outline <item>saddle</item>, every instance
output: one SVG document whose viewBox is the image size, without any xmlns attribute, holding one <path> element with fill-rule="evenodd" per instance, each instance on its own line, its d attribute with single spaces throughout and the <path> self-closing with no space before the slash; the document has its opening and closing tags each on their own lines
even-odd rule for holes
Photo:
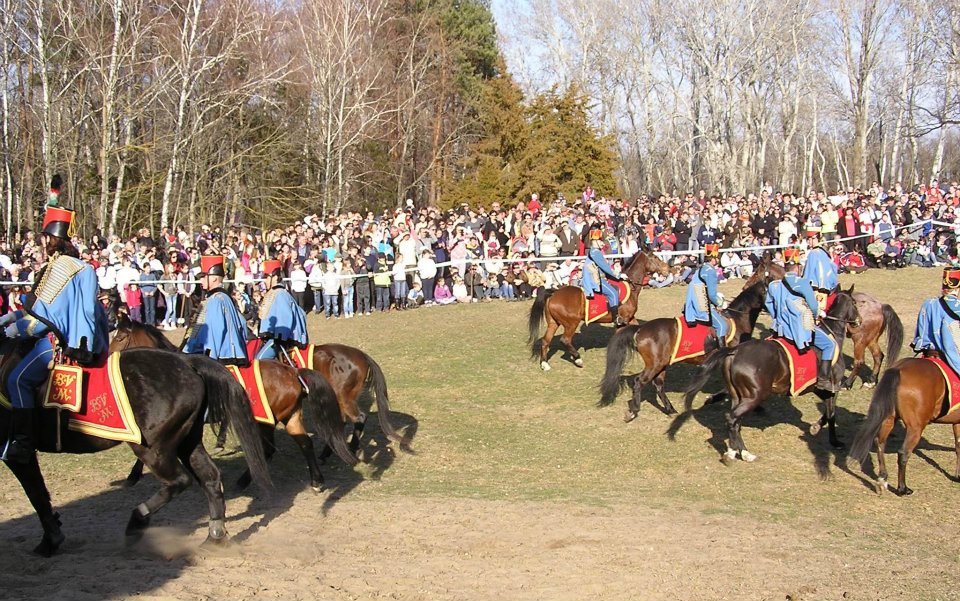
<svg viewBox="0 0 960 601">
<path fill-rule="evenodd" d="M 675 318 L 677 323 L 677 339 L 671 354 L 670 365 L 706 354 L 706 341 L 717 334 L 711 325 L 698 322 L 690 324 L 681 316 Z M 736 335 L 736 329 L 731 318 L 726 318 L 728 325 L 728 333 L 725 341 L 729 345 Z"/>
<path fill-rule="evenodd" d="M 940 357 L 940 353 L 936 351 L 930 351 L 924 353 L 923 359 L 934 363 L 940 371 L 946 384 L 946 391 L 941 408 L 941 410 L 936 419 L 940 419 L 960 408 L 960 376 Z"/>
<path fill-rule="evenodd" d="M 791 376 L 790 395 L 797 396 L 816 382 L 818 370 L 818 356 L 812 346 L 801 350 L 791 341 L 783 337 L 775 336 L 767 339 L 780 345 L 787 357 Z"/>
<path fill-rule="evenodd" d="M 603 294 L 598 293 L 592 298 L 585 297 L 585 323 L 589 324 L 605 316 L 608 312 L 608 302 Z M 621 304 L 630 296 L 632 288 L 629 283 L 621 281 L 608 281 L 608 284 L 612 286 L 618 290 L 618 294 Z"/>
</svg>

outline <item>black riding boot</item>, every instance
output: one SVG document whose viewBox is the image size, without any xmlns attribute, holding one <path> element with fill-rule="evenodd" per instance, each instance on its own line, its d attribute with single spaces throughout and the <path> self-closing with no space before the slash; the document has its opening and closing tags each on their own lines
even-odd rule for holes
<svg viewBox="0 0 960 601">
<path fill-rule="evenodd" d="M 25 464 L 30 462 L 36 452 L 35 433 L 35 419 L 36 415 L 34 409 L 14 409 L 11 413 L 11 429 L 10 442 L 7 449 L 7 462 Z"/>
<path fill-rule="evenodd" d="M 816 385 L 817 388 L 825 391 L 834 393 L 838 391 L 837 387 L 831 380 L 832 365 L 830 360 L 821 360 L 819 363 L 818 375 Z"/>
</svg>

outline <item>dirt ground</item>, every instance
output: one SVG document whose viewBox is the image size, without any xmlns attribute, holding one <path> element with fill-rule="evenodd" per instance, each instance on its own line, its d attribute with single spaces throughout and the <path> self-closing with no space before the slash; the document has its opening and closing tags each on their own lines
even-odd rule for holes
<svg viewBox="0 0 960 601">
<path fill-rule="evenodd" d="M 578 337 L 587 366 L 580 370 L 558 356 L 550 373 L 539 371 L 524 343 L 529 303 L 492 303 L 430 309 L 330 322 L 310 318 L 311 338 L 357 345 L 378 360 L 389 380 L 393 424 L 414 437 L 415 454 L 389 453 L 374 419 L 366 427 L 377 448 L 371 463 L 351 470 L 335 462 L 322 468 L 332 489 L 317 495 L 308 489 L 304 465 L 288 436 L 278 435 L 280 451 L 270 467 L 276 489 L 269 499 L 256 491 L 240 493 L 231 486 L 242 468 L 239 454 L 217 459 L 228 491 L 227 526 L 236 544 L 227 550 L 201 550 L 206 533 L 206 502 L 195 485 L 157 515 L 145 541 L 128 546 L 122 532 L 132 509 L 157 489 L 152 476 L 131 490 L 111 485 L 128 470 L 133 455 L 124 447 L 93 456 L 42 456 L 42 464 L 68 539 L 59 555 L 46 561 L 30 555 L 41 530 L 22 491 L 7 469 L 0 469 L 0 599 L 116 600 L 121 599 L 229 599 L 578 600 L 586 598 L 637 600 L 960 600 L 960 542 L 955 521 L 958 484 L 951 482 L 955 461 L 950 428 L 931 425 L 911 465 L 910 484 L 918 493 L 903 499 L 871 492 L 870 477 L 807 428 L 820 416 L 815 400 L 771 399 L 765 415 L 748 418 L 743 433 L 760 462 L 722 466 L 724 407 L 698 407 L 683 427 L 645 403 L 637 420 L 624 425 L 625 392 L 608 408 L 595 405 L 609 331 L 600 325 Z M 844 282 L 881 295 L 902 315 L 909 343 L 919 301 L 939 288 L 938 271 L 906 270 L 895 277 L 871 272 Z M 871 391 L 861 388 L 842 395 L 838 417 L 842 437 L 850 443 L 866 412 Z M 638 316 L 647 320 L 681 304 L 682 287 L 652 293 Z M 667 390 L 676 404 L 688 370 L 670 368 Z M 888 463 L 903 434 L 898 428 L 889 447 Z M 728 297 L 736 293 L 736 282 L 725 284 Z"/>
</svg>

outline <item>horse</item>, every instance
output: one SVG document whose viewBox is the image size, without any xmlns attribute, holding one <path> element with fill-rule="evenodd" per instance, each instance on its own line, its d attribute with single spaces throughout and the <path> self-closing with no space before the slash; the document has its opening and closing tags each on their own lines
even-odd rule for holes
<svg viewBox="0 0 960 601">
<path fill-rule="evenodd" d="M 222 366 L 204 356 L 190 356 L 149 349 L 123 351 L 118 357 L 124 387 L 134 419 L 142 434 L 140 443 L 128 443 L 139 460 L 148 465 L 161 484 L 160 490 L 133 510 L 126 528 L 127 540 L 134 541 L 144 533 L 153 515 L 196 480 L 201 484 L 208 503 L 210 519 L 205 545 L 225 544 L 229 539 L 225 524 L 225 505 L 220 473 L 202 444 L 202 432 L 205 414 L 227 415 L 239 439 L 252 478 L 266 492 L 272 487 L 266 465 L 265 454 L 243 389 Z M 33 552 L 45 557 L 51 557 L 64 541 L 59 514 L 53 511 L 50 497 L 35 453 L 27 464 L 7 463 L 25 491 L 41 522 L 44 536 Z M 36 435 L 39 451 L 77 454 L 103 451 L 122 443 L 67 429 L 66 419 L 60 429 L 57 409 L 43 409 L 38 406 Z M 29 348 L 26 342 L 6 341 L 0 350 L 5 358 L 0 368 L 0 381 L 5 383 L 10 372 Z M 0 432 L 9 432 L 11 411 L 0 410 Z"/>
<path fill-rule="evenodd" d="M 880 374 L 885 357 L 891 365 L 896 362 L 899 356 L 903 342 L 904 334 L 903 324 L 892 306 L 882 303 L 872 295 L 858 291 L 853 294 L 861 320 L 860 326 L 847 325 L 847 333 L 854 345 L 853 354 L 854 361 L 850 373 L 842 382 L 844 388 L 851 389 L 857 376 L 861 377 L 863 387 L 872 387 L 876 385 L 876 374 Z M 745 287 L 763 279 L 770 281 L 783 278 L 785 272 L 783 267 L 765 257 L 761 264 L 745 284 Z M 865 377 L 860 373 L 863 365 L 866 349 L 871 352 L 873 363 L 872 372 Z M 887 335 L 887 345 L 885 354 L 879 344 L 879 338 L 885 331 Z"/>
<path fill-rule="evenodd" d="M 684 401 L 686 413 L 691 410 L 693 398 L 703 387 L 716 367 L 721 366 L 732 408 L 725 414 L 729 432 L 728 449 L 724 456 L 725 460 L 741 459 L 748 462 L 754 461 L 758 457 L 746 450 L 740 431 L 743 417 L 757 407 L 773 394 L 786 394 L 790 388 L 791 375 L 788 356 L 779 343 L 770 340 L 748 340 L 735 347 L 718 349 L 708 357 L 686 391 Z M 857 325 L 859 318 L 851 290 L 839 291 L 824 321 L 824 326 L 834 337 L 841 350 L 843 345 L 847 324 Z M 814 389 L 815 394 L 825 402 L 825 409 L 820 419 L 810 427 L 811 434 L 816 435 L 824 425 L 829 425 L 829 443 L 835 448 L 843 448 L 843 443 L 837 438 L 835 416 L 836 394 Z M 832 373 L 832 380 L 838 383 L 843 374 L 843 363 L 837 360 Z"/>
<path fill-rule="evenodd" d="M 866 461 L 872 446 L 876 445 L 878 465 L 877 493 L 889 488 L 897 496 L 911 495 L 914 491 L 906 486 L 906 470 L 908 459 L 918 444 L 926 426 L 931 423 L 952 424 L 957 458 L 955 480 L 960 482 L 960 411 L 954 411 L 943 415 L 943 404 L 947 391 L 947 384 L 939 368 L 931 361 L 920 358 L 905 358 L 886 370 L 873 394 L 865 422 L 854 441 L 850 455 L 861 464 Z M 898 454 L 898 482 L 896 488 L 890 488 L 887 482 L 887 473 L 884 456 L 885 445 L 898 417 L 903 422 L 906 429 L 906 435 Z"/>
<path fill-rule="evenodd" d="M 676 414 L 676 410 L 666 395 L 663 388 L 667 367 L 671 364 L 672 352 L 677 344 L 680 333 L 676 318 L 658 318 L 639 325 L 628 325 L 616 331 L 607 346 L 606 369 L 600 384 L 601 398 L 600 405 L 610 404 L 623 387 L 620 376 L 626 363 L 638 351 L 644 362 L 644 370 L 634 378 L 632 395 L 628 402 L 628 407 L 623 420 L 628 423 L 637 417 L 642 389 L 652 380 L 658 397 L 663 404 L 663 411 L 668 415 Z M 761 279 L 740 293 L 723 313 L 734 321 L 735 333 L 731 346 L 750 338 L 760 312 L 763 308 L 767 284 Z M 679 361 L 685 363 L 700 364 L 707 358 L 706 354 Z M 706 343 L 717 342 L 714 334 Z"/>
<path fill-rule="evenodd" d="M 550 371 L 547 355 L 553 338 L 558 328 L 563 327 L 562 340 L 577 367 L 584 367 L 580 354 L 573 345 L 573 337 L 579 327 L 585 320 L 585 295 L 581 287 L 568 285 L 554 290 L 545 290 L 541 288 L 529 314 L 528 323 L 529 339 L 533 357 L 539 356 L 541 370 Z M 669 265 L 657 257 L 653 251 L 639 251 L 625 263 L 622 274 L 631 286 L 631 294 L 619 307 L 619 315 L 627 321 L 633 321 L 638 305 L 638 295 L 645 278 L 651 273 L 655 272 L 666 275 L 671 271 Z M 596 320 L 601 323 L 610 323 L 614 320 L 608 314 Z M 546 323 L 546 331 L 539 344 L 536 344 L 543 323 Z"/>
<path fill-rule="evenodd" d="M 357 463 L 356 455 L 350 451 L 343 429 L 335 393 L 327 381 L 313 370 L 299 370 L 276 361 L 261 361 L 260 365 L 262 382 L 271 411 L 277 422 L 284 424 L 285 430 L 298 446 L 306 461 L 311 479 L 311 488 L 316 492 L 323 491 L 324 479 L 318 464 L 312 439 L 307 432 L 305 421 L 310 421 L 322 441 L 331 447 L 344 462 L 351 466 Z M 123 318 L 119 320 L 110 347 L 111 351 L 139 348 L 152 348 L 179 353 L 179 349 L 173 345 L 159 329 Z M 260 432 L 267 460 L 271 459 L 276 449 L 274 437 L 276 427 L 260 423 Z M 125 481 L 132 486 L 142 477 L 143 461 L 137 461 Z M 239 479 L 238 484 L 242 489 L 249 485 L 251 475 L 248 469 Z"/>
</svg>

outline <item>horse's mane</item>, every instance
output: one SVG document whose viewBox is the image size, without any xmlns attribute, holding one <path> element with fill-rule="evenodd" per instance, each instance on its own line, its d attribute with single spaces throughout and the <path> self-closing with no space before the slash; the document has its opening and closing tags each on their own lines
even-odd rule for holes
<svg viewBox="0 0 960 601">
<path fill-rule="evenodd" d="M 766 283 L 761 279 L 741 291 L 730 303 L 731 308 L 735 310 L 741 310 L 758 307 L 762 307 L 764 302 L 767 288 Z"/>
<path fill-rule="evenodd" d="M 129 327 L 131 331 L 139 329 L 150 337 L 156 344 L 156 348 L 164 350 L 175 351 L 179 350 L 159 329 L 154 326 L 144 323 L 132 322 Z"/>
<path fill-rule="evenodd" d="M 856 307 L 856 303 L 850 291 L 844 290 L 839 290 L 835 300 L 830 308 L 827 312 L 828 316 L 840 319 L 847 319 L 847 317 L 841 315 L 839 309 L 842 305 L 842 302 L 848 302 L 853 308 L 855 313 L 857 312 Z M 831 320 L 823 320 L 823 324 L 837 339 L 839 344 L 844 338 L 847 324 L 843 321 Z"/>
</svg>

